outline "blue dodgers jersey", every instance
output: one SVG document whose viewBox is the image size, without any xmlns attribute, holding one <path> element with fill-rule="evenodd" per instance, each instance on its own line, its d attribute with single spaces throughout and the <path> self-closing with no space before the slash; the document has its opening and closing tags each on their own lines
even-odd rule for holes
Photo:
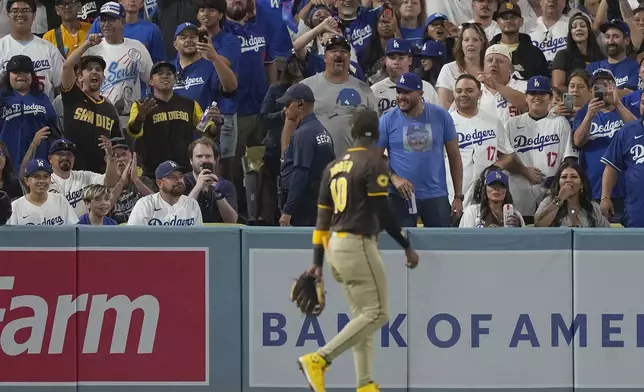
<svg viewBox="0 0 644 392">
<path fill-rule="evenodd" d="M 637 89 L 639 82 L 639 65 L 637 61 L 629 57 L 626 58 L 626 59 L 618 63 L 610 64 L 607 59 L 596 61 L 587 65 L 586 70 L 588 72 L 592 75 L 594 71 L 601 68 L 610 70 L 615 77 L 615 83 L 618 88 L 627 88 L 633 90 Z"/>
<path fill-rule="evenodd" d="M 220 82 L 213 63 L 205 59 L 200 59 L 184 68 L 181 68 L 179 59 L 174 60 L 177 68 L 177 79 L 173 90 L 176 94 L 193 100 L 199 103 L 199 104 L 204 111 L 215 100 L 222 114 L 234 114 L 236 109 L 235 100 L 224 98 L 220 93 Z"/>
<path fill-rule="evenodd" d="M 624 174 L 625 184 L 625 227 L 644 227 L 644 127 L 639 119 L 623 127 L 613 138 L 602 159 L 603 163 L 610 165 L 620 172 Z"/>
<path fill-rule="evenodd" d="M 408 180 L 414 185 L 416 199 L 423 199 L 434 198 L 448 195 L 446 180 L 446 171 L 444 153 L 444 144 L 457 138 L 455 126 L 452 118 L 446 110 L 433 104 L 425 103 L 425 110 L 419 118 L 411 119 L 404 115 L 398 107 L 384 114 L 380 119 L 380 135 L 377 145 L 388 150 L 390 166 L 397 175 Z M 390 193 L 395 191 L 390 185 Z"/>
<path fill-rule="evenodd" d="M 380 7 L 372 9 L 368 9 L 361 6 L 358 10 L 356 19 L 352 22 L 344 30 L 344 37 L 346 37 L 356 52 L 360 52 L 369 42 L 373 34 L 373 29 L 376 25 L 378 17 L 380 13 Z"/>
<path fill-rule="evenodd" d="M 0 96 L 2 108 L 0 115 L 0 141 L 5 143 L 13 163 L 15 174 L 19 174 L 20 165 L 37 131 L 44 126 L 50 126 L 53 136 L 58 130 L 58 119 L 52 104 L 47 95 L 41 94 L 34 96 L 30 93 L 24 96 L 13 92 L 11 94 Z M 42 141 L 37 149 L 34 158 L 48 160 L 49 141 Z"/>
<path fill-rule="evenodd" d="M 642 95 L 642 89 L 633 92 L 623 97 L 621 101 L 624 106 L 634 115 L 638 118 L 642 117 L 640 110 L 640 103 Z"/>
<path fill-rule="evenodd" d="M 287 26 L 282 17 L 282 4 L 285 0 L 256 0 L 257 23 L 266 34 L 266 38 L 270 44 L 270 57 L 275 59 L 277 57 L 288 57 L 291 53 L 293 47 L 291 38 L 289 34 Z"/>
<path fill-rule="evenodd" d="M 268 45 L 264 34 L 262 30 L 257 24 L 249 22 L 243 25 L 227 19 L 224 25 L 224 30 L 238 37 L 241 41 L 241 56 L 237 73 L 238 81 L 238 86 L 236 94 L 237 110 L 237 115 L 242 116 L 256 114 L 260 113 L 261 105 L 269 87 L 264 65 L 273 61 L 268 53 Z"/>
<path fill-rule="evenodd" d="M 134 23 L 126 23 L 123 30 L 124 37 L 139 41 L 147 48 L 153 62 L 165 61 L 167 59 L 162 35 L 158 26 L 146 20 L 140 20 Z M 100 34 L 99 18 L 96 18 L 93 23 L 88 34 Z"/>
<path fill-rule="evenodd" d="M 601 162 L 602 157 L 609 145 L 614 135 L 620 131 L 624 125 L 624 123 L 616 109 L 608 113 L 600 112 L 593 118 L 591 125 L 589 141 L 579 151 L 579 163 L 585 170 L 588 176 L 593 192 L 593 199 L 598 200 L 601 198 L 601 185 L 604 166 Z M 624 178 L 621 174 L 611 196 L 619 199 L 624 197 Z M 575 116 L 573 130 L 574 134 L 586 115 L 588 108 L 588 103 L 584 107 L 579 110 Z"/>
</svg>

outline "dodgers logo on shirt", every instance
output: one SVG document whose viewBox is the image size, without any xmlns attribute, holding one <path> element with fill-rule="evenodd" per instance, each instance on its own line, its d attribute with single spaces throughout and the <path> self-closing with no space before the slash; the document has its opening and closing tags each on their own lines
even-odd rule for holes
<svg viewBox="0 0 644 392">
<path fill-rule="evenodd" d="M 153 226 L 191 226 L 195 224 L 195 219 L 193 218 L 182 219 L 176 215 L 169 221 L 163 221 L 157 218 L 153 218 L 149 220 L 148 225 Z"/>
<path fill-rule="evenodd" d="M 372 34 L 372 31 L 371 26 L 368 25 L 362 28 L 357 28 L 352 31 L 350 35 L 350 39 L 353 44 L 358 46 L 362 46 L 365 42 L 365 40 L 369 38 Z"/>
<path fill-rule="evenodd" d="M 46 114 L 45 106 L 34 103 L 32 104 L 15 104 L 8 106 L 2 107 L 2 112 L 1 116 L 6 120 L 9 120 L 23 114 L 31 114 L 35 115 L 40 114 Z"/>
<path fill-rule="evenodd" d="M 629 76 L 623 76 L 625 77 L 620 77 L 622 78 L 615 77 L 615 83 L 617 87 L 621 86 L 627 83 L 629 79 Z"/>
<path fill-rule="evenodd" d="M 241 43 L 241 54 L 249 51 L 259 52 L 266 44 L 264 36 L 258 36 L 250 35 L 249 37 L 239 36 Z"/>
<path fill-rule="evenodd" d="M 175 90 L 182 89 L 188 90 L 190 87 L 195 86 L 200 86 L 204 84 L 204 81 L 202 77 L 185 77 L 187 78 L 182 78 L 178 79 L 176 84 L 174 88 Z"/>
<path fill-rule="evenodd" d="M 611 138 L 617 131 L 623 127 L 624 123 L 622 120 L 618 120 L 614 121 L 609 121 L 608 123 L 600 125 L 593 121 L 591 124 L 591 128 L 589 140 L 593 140 L 599 138 Z"/>
<path fill-rule="evenodd" d="M 475 145 L 482 146 L 484 141 L 495 139 L 496 137 L 494 130 L 480 130 L 474 129 L 474 131 L 468 134 L 457 132 L 459 148 L 462 149 L 471 145 Z"/>
<path fill-rule="evenodd" d="M 406 151 L 421 152 L 429 151 L 431 149 L 433 141 L 431 124 L 415 124 L 417 125 L 403 126 L 403 146 Z"/>
<path fill-rule="evenodd" d="M 68 192 L 65 196 L 67 200 L 72 207 L 72 208 L 76 208 L 77 204 L 82 201 L 83 197 L 82 195 L 84 190 L 80 189 L 79 190 Z"/>
<path fill-rule="evenodd" d="M 63 225 L 64 221 L 62 217 L 60 216 L 56 216 L 56 217 L 49 219 L 45 218 L 44 217 L 42 222 L 37 224 L 38 225 Z M 26 225 L 36 225 L 36 224 L 29 222 L 31 223 L 26 223 Z"/>
<path fill-rule="evenodd" d="M 636 164 L 643 164 L 644 162 L 644 146 L 637 144 L 638 145 L 634 145 L 630 150 L 631 155 L 632 153 L 632 159 L 635 163 Z"/>
<path fill-rule="evenodd" d="M 514 147 L 517 152 L 524 152 L 528 151 L 533 150 L 543 151 L 546 146 L 554 145 L 559 144 L 560 140 L 559 136 L 557 134 L 543 135 L 537 133 L 534 138 L 530 138 L 523 135 L 516 136 L 514 139 Z"/>
<path fill-rule="evenodd" d="M 532 41 L 533 45 L 538 47 L 542 52 L 546 53 L 550 52 L 551 53 L 556 53 L 560 49 L 567 47 L 567 37 L 562 37 L 556 38 L 550 35 L 550 38 L 546 40 L 544 39 L 542 42 Z"/>
<path fill-rule="evenodd" d="M 342 106 L 358 107 L 362 102 L 360 94 L 354 89 L 350 88 L 345 88 L 340 91 L 337 96 L 336 103 Z"/>
</svg>

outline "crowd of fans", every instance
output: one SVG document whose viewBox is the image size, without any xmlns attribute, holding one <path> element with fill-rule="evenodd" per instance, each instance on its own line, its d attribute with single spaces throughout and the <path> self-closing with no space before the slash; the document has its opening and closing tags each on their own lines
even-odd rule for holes
<svg viewBox="0 0 644 392">
<path fill-rule="evenodd" d="M 634 0 L 324 0 L 54 0 L 0 0 L 0 12 L 0 200 L 0 224 L 25 225 L 91 224 L 96 225 L 201 225 L 205 223 L 312 226 L 315 222 L 319 184 L 326 164 L 353 151 L 352 118 L 358 110 L 374 110 L 380 117 L 378 144 L 390 165 L 389 204 L 403 226 L 450 227 L 544 226 L 605 227 L 619 223 L 626 227 L 644 227 L 644 138 L 642 87 L 644 78 L 644 5 Z M 349 196 L 339 183 L 332 188 L 337 209 Z"/>
</svg>

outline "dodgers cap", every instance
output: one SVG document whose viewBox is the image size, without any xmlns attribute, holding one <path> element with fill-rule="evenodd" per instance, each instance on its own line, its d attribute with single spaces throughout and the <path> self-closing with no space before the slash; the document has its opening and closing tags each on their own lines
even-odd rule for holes
<svg viewBox="0 0 644 392">
<path fill-rule="evenodd" d="M 183 173 L 188 172 L 184 167 L 180 166 L 175 162 L 171 160 L 166 160 L 168 161 L 163 162 L 157 167 L 155 171 L 155 175 L 156 179 L 162 179 L 170 174 L 175 171 L 179 171 Z"/>
<path fill-rule="evenodd" d="M 67 139 L 63 138 L 54 141 L 50 147 L 49 151 L 49 155 L 51 155 L 59 151 L 70 151 L 73 153 L 77 152 L 76 151 L 76 145 L 71 141 Z"/>
<path fill-rule="evenodd" d="M 385 55 L 396 54 L 401 54 L 412 55 L 412 48 L 411 43 L 407 40 L 403 38 L 393 38 L 388 40 L 386 44 Z"/>
<path fill-rule="evenodd" d="M 544 93 L 551 94 L 552 92 L 552 88 L 551 84 L 550 79 L 543 76 L 532 76 L 528 81 L 526 92 L 527 94 L 536 93 L 540 94 Z"/>
<path fill-rule="evenodd" d="M 195 25 L 189 22 L 184 22 L 177 26 L 177 27 L 174 34 L 174 38 L 176 41 L 176 37 L 184 31 L 190 29 L 188 30 L 193 30 L 194 32 L 198 32 L 199 28 Z"/>
<path fill-rule="evenodd" d="M 40 159 L 34 159 L 29 161 L 26 166 L 24 170 L 24 177 L 28 177 L 36 172 L 40 171 L 44 171 L 51 174 L 53 171 L 51 165 L 46 160 Z"/>
<path fill-rule="evenodd" d="M 487 186 L 492 185 L 496 183 L 500 183 L 506 187 L 507 189 L 508 185 L 508 177 L 504 172 L 500 171 L 492 171 L 487 174 L 485 181 L 485 185 Z"/>
<path fill-rule="evenodd" d="M 397 80 L 395 85 L 396 89 L 399 89 L 407 91 L 423 91 L 422 79 L 414 73 L 409 72 L 407 73 L 402 73 Z"/>
</svg>

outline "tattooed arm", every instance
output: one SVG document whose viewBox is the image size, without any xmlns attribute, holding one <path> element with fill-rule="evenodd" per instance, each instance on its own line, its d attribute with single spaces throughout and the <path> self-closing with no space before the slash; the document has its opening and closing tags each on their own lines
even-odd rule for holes
<svg viewBox="0 0 644 392">
<path fill-rule="evenodd" d="M 628 0 L 619 0 L 619 6 L 623 19 L 628 25 L 631 30 L 631 41 L 633 45 L 635 51 L 637 52 L 642 43 L 644 36 L 638 28 L 636 23 L 634 19 L 634 14 L 633 10 L 630 6 Z"/>
</svg>

